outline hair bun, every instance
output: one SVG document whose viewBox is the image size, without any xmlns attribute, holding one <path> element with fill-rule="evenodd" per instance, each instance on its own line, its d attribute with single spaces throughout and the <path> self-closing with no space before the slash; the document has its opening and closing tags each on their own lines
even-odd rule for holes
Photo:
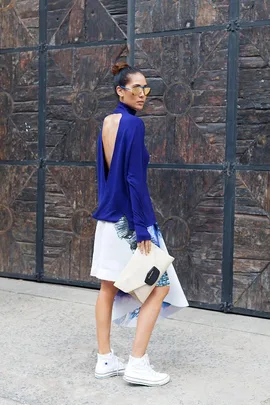
<svg viewBox="0 0 270 405">
<path fill-rule="evenodd" d="M 112 66 L 111 71 L 112 72 L 114 76 L 118 74 L 119 74 L 119 72 L 123 69 L 130 67 L 129 64 L 123 61 L 119 61 L 121 62 L 118 62 L 114 65 Z"/>
</svg>

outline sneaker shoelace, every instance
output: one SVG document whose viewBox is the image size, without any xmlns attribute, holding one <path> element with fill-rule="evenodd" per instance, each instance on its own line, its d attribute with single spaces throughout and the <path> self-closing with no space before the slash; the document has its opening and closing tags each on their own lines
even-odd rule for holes
<svg viewBox="0 0 270 405">
<path fill-rule="evenodd" d="M 154 370 L 155 366 L 154 368 L 154 365 L 151 365 L 149 361 L 149 360 L 148 356 L 145 360 L 145 364 L 148 366 L 149 370 L 150 371 L 152 375 L 156 376 L 160 374 L 160 373 Z"/>
<path fill-rule="evenodd" d="M 151 374 L 156 376 L 160 374 L 160 373 L 154 370 L 154 366 L 152 365 L 150 365 Z"/>
<path fill-rule="evenodd" d="M 119 357 L 114 355 L 115 360 L 117 368 L 117 375 L 119 375 L 120 368 L 121 369 L 125 368 L 124 367 L 124 359 L 123 359 Z"/>
</svg>

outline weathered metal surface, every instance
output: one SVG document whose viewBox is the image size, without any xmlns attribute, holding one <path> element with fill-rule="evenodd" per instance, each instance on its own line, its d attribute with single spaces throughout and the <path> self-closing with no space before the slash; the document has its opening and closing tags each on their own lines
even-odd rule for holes
<svg viewBox="0 0 270 405">
<path fill-rule="evenodd" d="M 0 273 L 4 272 L 22 274 L 35 274 L 35 268 L 36 262 L 35 258 L 36 240 L 36 198 L 37 182 L 36 169 L 29 166 L 18 167 L 6 166 L 0 166 Z"/>
<path fill-rule="evenodd" d="M 234 279 L 233 300 L 236 307 L 246 308 L 254 310 L 270 312 L 270 172 L 255 172 L 249 171 L 238 173 L 237 180 L 236 196 L 235 219 L 234 254 Z"/>
<path fill-rule="evenodd" d="M 168 30 L 173 30 L 185 28 L 190 28 L 196 26 L 204 26 L 224 24 L 228 19 L 229 0 L 175 0 L 171 1 L 163 0 L 136 0 L 136 33 L 163 31 Z"/>
<path fill-rule="evenodd" d="M 241 19 L 251 21 L 261 20 L 265 20 L 270 19 L 270 4 L 268 0 L 240 0 L 240 7 Z"/>
<path fill-rule="evenodd" d="M 102 5 L 106 8 L 107 11 L 117 24 L 123 31 L 126 35 L 127 29 L 127 13 L 128 1 L 126 0 L 101 0 Z"/>
<path fill-rule="evenodd" d="M 270 102 L 269 98 L 270 78 L 270 69 L 269 65 L 270 55 L 270 27 L 258 28 L 246 29 L 241 31 L 240 54 L 239 81 L 238 116 L 238 124 L 237 151 L 239 162 L 243 164 L 270 164 Z"/>
<path fill-rule="evenodd" d="M 38 123 L 38 60 L 36 52 L 24 52 L 18 53 L 0 55 L 0 160 L 17 160 L 32 159 L 36 157 L 37 151 Z"/>
<path fill-rule="evenodd" d="M 233 300 L 236 307 L 268 312 L 270 311 L 270 172 L 256 172 L 248 171 L 238 173 L 236 194 L 235 225 L 234 274 Z M 270 164 L 270 108 L 269 95 L 270 73 L 269 63 L 270 51 L 269 43 L 270 37 L 270 27 L 243 29 L 240 34 L 239 95 L 238 99 L 237 140 L 237 154 L 238 162 L 247 165 L 252 164 L 260 165 Z M 259 1 L 253 11 L 258 10 Z"/>
<path fill-rule="evenodd" d="M 93 167 L 75 167 L 74 162 L 94 161 L 96 157 L 96 139 L 103 117 L 113 109 L 117 102 L 112 85 L 111 65 L 128 51 L 123 44 L 89 48 L 84 42 L 125 39 L 127 28 L 127 0 L 48 0 L 47 44 L 63 45 L 59 50 L 49 50 L 47 61 L 46 106 L 46 159 L 57 162 L 73 162 L 71 166 L 46 166 L 44 262 L 44 277 L 74 281 L 97 281 L 89 275 L 93 250 L 95 223 L 90 217 L 97 204 L 96 173 Z M 135 65 L 142 69 L 152 89 L 144 111 L 140 114 L 146 125 L 146 143 L 153 163 L 224 163 L 225 157 L 226 104 L 228 48 L 229 33 L 223 30 L 217 31 L 141 39 L 135 41 Z M 149 170 L 149 185 L 156 216 L 170 252 L 176 257 L 175 265 L 177 273 L 189 300 L 210 304 L 221 303 L 224 188 L 224 173 L 213 170 L 173 170 L 162 168 Z M 37 158 L 38 124 L 38 90 L 39 1 L 0 0 L 0 48 L 36 46 L 36 52 L 0 54 L 0 160 L 24 160 Z M 270 280 L 270 173 L 266 171 L 241 171 L 237 175 L 235 218 L 233 305 L 237 307 L 269 312 Z M 237 129 L 237 162 L 247 165 L 270 165 L 269 113 L 270 53 L 270 27 L 240 29 L 240 51 Z M 0 271 L 21 274 L 35 274 L 36 232 L 37 169 L 33 166 L 0 166 Z M 168 1 L 136 0 L 136 33 L 146 33 L 195 27 L 227 24 L 229 0 Z M 241 19 L 245 21 L 270 19 L 269 3 L 262 0 L 240 0 Z M 77 44 L 82 47 L 67 48 L 66 44 Z"/>
<path fill-rule="evenodd" d="M 178 276 L 187 295 L 190 300 L 208 303 L 219 303 L 221 299 L 221 287 L 222 277 L 221 273 L 222 261 L 223 221 L 223 173 L 218 171 L 182 170 L 152 169 L 149 172 L 149 184 L 151 196 L 157 219 L 169 250 L 176 259 L 174 263 Z"/>
<path fill-rule="evenodd" d="M 224 161 L 224 151 L 226 120 L 227 43 L 227 34 L 223 32 L 211 32 L 202 34 L 195 34 L 178 37 L 166 37 L 140 40 L 136 40 L 136 54 L 135 65 L 141 68 L 153 90 L 148 99 L 143 114 L 147 131 L 147 142 L 153 162 L 183 163 L 216 163 Z"/>
<path fill-rule="evenodd" d="M 80 43 L 81 42 L 98 41 L 118 39 L 124 39 L 126 35 L 127 7 L 127 2 L 117 0 L 107 1 L 92 0 L 87 2 L 83 0 L 69 0 L 65 1 L 61 0 L 48 0 L 48 41 L 52 44 Z"/>
<path fill-rule="evenodd" d="M 33 0 L 29 1 L 25 0 L 1 0 L 0 5 L 0 48 L 14 48 L 22 46 L 32 46 L 38 44 L 39 32 L 39 0 Z"/>
<path fill-rule="evenodd" d="M 47 155 L 48 159 L 57 160 L 94 161 L 96 157 L 96 141 L 101 121 L 115 106 L 117 101 L 112 84 L 113 77 L 109 68 L 126 49 L 121 45 L 103 47 L 61 50 L 49 52 L 48 65 L 47 98 L 47 116 L 46 135 Z"/>
<path fill-rule="evenodd" d="M 94 168 L 62 167 L 52 167 L 47 168 L 46 184 L 45 213 L 44 265 L 45 272 L 44 275 L 47 277 L 59 278 L 69 280 L 91 281 L 90 272 L 91 262 L 93 250 L 93 240 L 96 222 L 90 217 L 97 204 L 96 175 Z"/>
</svg>

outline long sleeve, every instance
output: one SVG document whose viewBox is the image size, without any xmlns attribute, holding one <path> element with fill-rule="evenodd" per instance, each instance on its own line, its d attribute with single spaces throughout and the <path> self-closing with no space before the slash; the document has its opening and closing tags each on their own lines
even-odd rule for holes
<svg viewBox="0 0 270 405">
<path fill-rule="evenodd" d="M 97 143 L 97 169 L 98 189 L 98 199 L 99 203 L 101 201 L 104 194 L 105 182 L 105 174 L 104 169 L 103 158 L 102 153 L 103 155 L 102 142 L 102 132 L 100 131 Z"/>
<path fill-rule="evenodd" d="M 145 129 L 144 124 L 142 120 L 138 120 L 138 122 L 134 128 L 133 136 L 128 164 L 128 174 L 127 179 L 129 186 L 130 195 L 135 229 L 138 243 L 139 242 L 152 239 L 145 224 L 145 218 L 144 214 L 145 208 L 144 206 L 145 202 L 145 197 L 144 193 L 145 187 L 143 186 L 146 181 L 146 170 L 147 164 L 145 155 L 146 151 L 144 143 Z"/>
<path fill-rule="evenodd" d="M 98 143 L 97 158 L 98 200 L 98 207 L 92 215 L 92 217 L 98 220 L 116 223 L 123 215 L 127 218 L 129 229 L 136 232 L 137 241 L 152 240 L 147 228 L 156 223 L 156 219 L 149 192 L 147 185 L 147 168 L 149 160 L 149 154 L 144 144 L 144 140 L 145 130 L 143 121 L 138 117 L 136 117 L 136 111 L 120 101 L 113 113 L 121 113 L 122 117 L 119 124 L 112 160 L 109 171 L 107 168 L 102 139 L 102 129 L 101 129 Z"/>
</svg>

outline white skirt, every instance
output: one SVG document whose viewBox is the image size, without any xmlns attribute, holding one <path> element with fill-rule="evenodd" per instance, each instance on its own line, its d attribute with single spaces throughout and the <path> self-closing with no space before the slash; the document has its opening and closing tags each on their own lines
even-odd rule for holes
<svg viewBox="0 0 270 405">
<path fill-rule="evenodd" d="M 129 231 L 127 220 L 123 217 L 116 223 L 102 221 L 98 221 L 95 234 L 94 248 L 92 261 L 91 276 L 94 276 L 101 280 L 116 281 L 122 270 L 129 261 L 136 247 L 136 235 L 134 231 Z M 162 305 L 159 318 L 165 318 L 181 308 L 189 306 L 173 265 L 170 265 L 166 272 L 157 285 L 158 286 L 170 285 L 170 289 Z M 142 304 L 130 295 L 119 290 L 114 301 L 112 319 L 117 325 L 132 326 L 136 326 L 141 305 Z M 165 243 L 157 224 L 148 227 L 152 242 L 159 246 L 162 250 L 167 251 Z"/>
</svg>

